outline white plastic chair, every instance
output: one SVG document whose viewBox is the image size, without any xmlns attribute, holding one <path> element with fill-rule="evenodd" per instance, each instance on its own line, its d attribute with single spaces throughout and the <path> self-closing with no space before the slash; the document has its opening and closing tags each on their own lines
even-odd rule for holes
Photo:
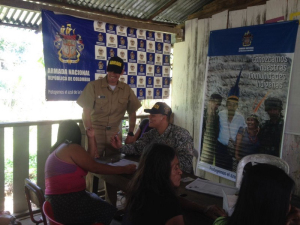
<svg viewBox="0 0 300 225">
<path fill-rule="evenodd" d="M 286 161 L 275 156 L 264 154 L 251 154 L 253 155 L 249 155 L 242 158 L 238 164 L 236 175 L 237 173 L 236 182 L 236 186 L 238 189 L 240 188 L 243 175 L 244 168 L 246 164 L 250 162 L 254 165 L 258 163 L 261 163 L 273 165 L 278 167 L 285 171 L 288 175 L 289 171 L 289 166 Z"/>
</svg>

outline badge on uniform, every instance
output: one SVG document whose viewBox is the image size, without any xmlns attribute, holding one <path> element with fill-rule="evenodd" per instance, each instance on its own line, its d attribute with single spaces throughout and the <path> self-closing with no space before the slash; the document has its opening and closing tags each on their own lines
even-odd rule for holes
<svg viewBox="0 0 300 225">
<path fill-rule="evenodd" d="M 103 99 L 105 99 L 105 96 L 100 96 L 102 95 L 98 96 L 98 98 Z"/>
</svg>

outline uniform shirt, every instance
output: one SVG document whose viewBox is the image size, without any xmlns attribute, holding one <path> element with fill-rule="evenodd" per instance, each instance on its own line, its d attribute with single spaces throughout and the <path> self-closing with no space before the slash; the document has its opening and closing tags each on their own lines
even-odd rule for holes
<svg viewBox="0 0 300 225">
<path fill-rule="evenodd" d="M 236 141 L 236 136 L 240 127 L 246 127 L 245 119 L 244 118 L 239 112 L 235 112 L 235 113 L 231 122 L 229 124 L 228 119 L 228 110 L 226 109 L 219 112 L 220 123 L 219 121 L 219 126 L 220 124 L 219 132 L 218 141 L 227 147 L 228 143 L 230 137 L 233 141 Z"/>
<path fill-rule="evenodd" d="M 173 124 L 169 124 L 167 128 L 163 134 L 159 134 L 157 130 L 153 129 L 144 134 L 143 136 L 134 143 L 125 145 L 120 149 L 121 152 L 128 155 L 140 155 L 145 147 L 153 143 L 160 143 L 168 145 L 174 148 L 177 152 L 180 163 L 181 170 L 188 173 L 192 173 L 193 143 L 193 139 L 187 130 Z"/>
<path fill-rule="evenodd" d="M 91 119 L 93 125 L 106 126 L 118 127 L 126 111 L 130 114 L 136 111 L 141 105 L 139 101 L 134 93 L 130 87 L 126 84 L 122 82 L 118 82 L 114 91 L 110 88 L 107 82 L 107 75 L 105 78 L 92 81 L 88 83 L 79 97 L 77 102 L 81 107 L 86 109 L 91 110 Z"/>
</svg>

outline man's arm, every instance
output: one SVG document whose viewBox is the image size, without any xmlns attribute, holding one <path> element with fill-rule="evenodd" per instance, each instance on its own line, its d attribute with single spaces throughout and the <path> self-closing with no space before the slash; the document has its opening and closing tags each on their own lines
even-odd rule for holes
<svg viewBox="0 0 300 225">
<path fill-rule="evenodd" d="M 151 143 L 151 139 L 152 141 L 155 137 L 155 129 L 153 129 L 143 135 L 143 137 L 139 139 L 135 142 L 131 144 L 127 144 L 123 146 L 122 147 L 122 143 L 118 136 L 115 135 L 111 137 L 111 144 L 114 148 L 119 149 L 120 149 L 120 152 L 125 154 L 128 155 L 141 155 L 144 148 Z"/>
<path fill-rule="evenodd" d="M 195 203 L 183 198 L 184 197 L 178 197 L 181 206 L 184 210 L 191 211 L 195 211 L 203 214 L 215 220 L 217 218 L 221 216 L 227 216 L 226 212 L 222 209 L 219 207 L 215 205 L 206 206 Z"/>
<path fill-rule="evenodd" d="M 129 133 L 131 132 L 133 133 L 135 127 L 136 119 L 136 112 L 133 112 L 129 113 Z M 135 137 L 133 136 L 127 135 L 125 142 L 127 144 L 133 143 L 135 141 Z"/>
<path fill-rule="evenodd" d="M 174 146 L 178 154 L 181 170 L 187 173 L 192 173 L 193 171 L 193 149 L 194 151 L 193 143 L 193 139 L 190 135 L 188 131 L 184 129 L 180 129 L 178 133 L 175 134 L 175 136 L 177 140 L 175 141 L 179 144 L 176 146 Z"/>
</svg>

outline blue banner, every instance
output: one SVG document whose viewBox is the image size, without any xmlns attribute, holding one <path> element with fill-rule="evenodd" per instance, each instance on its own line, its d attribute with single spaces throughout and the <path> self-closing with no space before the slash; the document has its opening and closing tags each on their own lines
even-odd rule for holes
<svg viewBox="0 0 300 225">
<path fill-rule="evenodd" d="M 201 127 L 200 144 L 200 160 L 198 168 L 230 180 L 235 181 L 237 165 L 243 157 L 254 154 L 266 154 L 281 157 L 288 97 L 298 26 L 298 21 L 286 22 L 244 27 L 224 30 L 212 31 L 209 44 L 209 52 L 204 93 L 203 115 Z"/>
<path fill-rule="evenodd" d="M 229 55 L 237 55 L 258 54 L 281 53 L 289 53 L 294 52 L 297 30 L 299 23 L 298 21 L 288 21 L 290 22 L 285 22 L 244 27 L 222 30 L 211 31 L 209 45 L 208 56 Z"/>
<path fill-rule="evenodd" d="M 147 99 L 169 98 L 169 85 L 160 85 L 158 89 L 152 84 L 151 89 L 147 82 L 154 79 L 154 76 L 165 77 L 169 79 L 170 75 L 170 63 L 169 63 L 171 51 L 170 35 L 157 32 L 136 29 L 98 21 L 87 20 L 43 10 L 42 13 L 42 26 L 46 75 L 46 101 L 64 100 L 73 101 L 77 99 L 88 82 L 105 77 L 107 63 L 110 58 L 114 56 L 120 56 L 125 62 L 124 74 L 120 77 L 120 81 L 129 84 L 140 100 Z M 160 93 L 156 96 L 154 93 Z"/>
</svg>

